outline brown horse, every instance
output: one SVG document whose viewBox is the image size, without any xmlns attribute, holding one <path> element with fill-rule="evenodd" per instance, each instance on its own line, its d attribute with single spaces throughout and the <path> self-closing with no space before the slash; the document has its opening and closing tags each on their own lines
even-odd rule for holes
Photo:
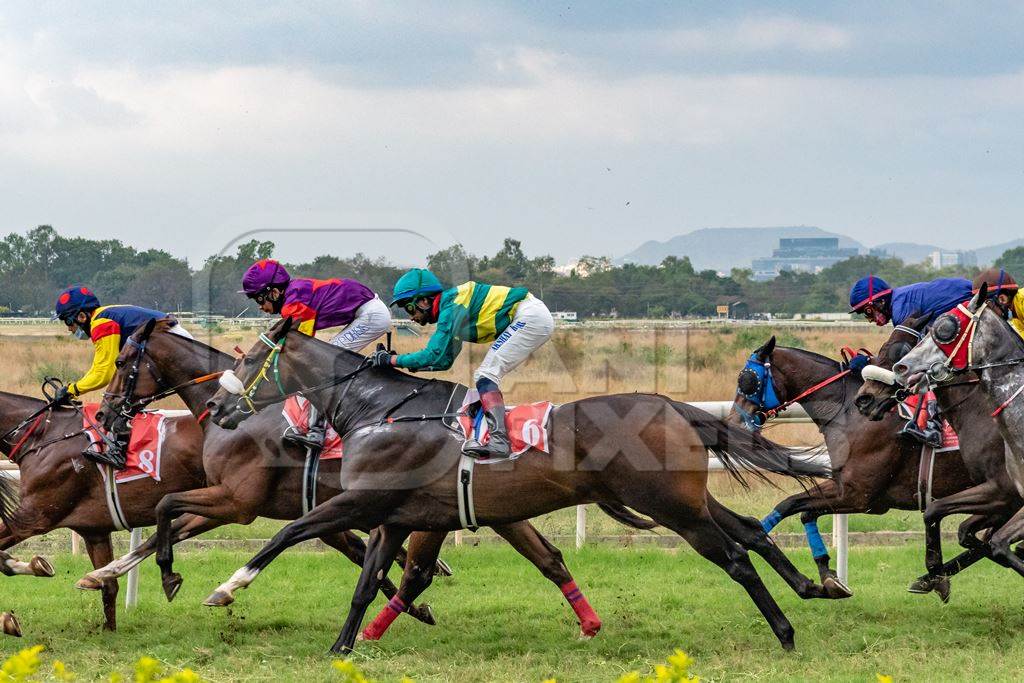
<svg viewBox="0 0 1024 683">
<path fill-rule="evenodd" d="M 809 351 L 776 346 L 775 336 L 753 353 L 745 369 L 740 374 L 732 418 L 736 421 L 769 408 L 759 399 L 771 383 L 778 401 L 787 401 L 832 378 L 838 378 L 798 401 L 823 434 L 832 464 L 832 478 L 808 490 L 791 496 L 779 503 L 763 522 L 766 529 L 771 529 L 786 517 L 799 513 L 823 582 L 835 577 L 827 550 L 817 529 L 817 519 L 824 514 L 843 513 L 884 514 L 891 509 L 918 510 L 917 491 L 920 445 L 896 434 L 905 421 L 890 413 L 883 413 L 873 420 L 861 415 L 853 402 L 862 381 L 850 373 L 841 375 L 843 369 L 837 361 Z M 950 495 L 973 484 L 970 475 L 959 456 L 943 456 L 935 461 L 933 491 L 940 496 Z M 752 370 L 768 365 L 770 371 L 762 370 L 760 380 Z M 747 426 L 761 426 L 747 417 Z M 948 597 L 948 586 L 937 586 Z"/>
<path fill-rule="evenodd" d="M 71 529 L 83 538 L 93 567 L 102 567 L 113 558 L 110 534 L 120 528 L 114 521 L 104 491 L 104 477 L 99 467 L 80 455 L 89 442 L 83 431 L 83 417 L 76 409 L 60 408 L 43 413 L 43 419 L 29 425 L 0 444 L 0 451 L 15 460 L 20 471 L 20 502 L 12 509 L 0 504 L 0 510 L 5 510 L 0 528 L 0 550 L 5 550 L 28 538 L 60 528 Z M 154 507 L 167 492 L 200 486 L 204 479 L 199 451 L 191 447 L 200 431 L 193 418 L 168 418 L 166 425 L 166 442 L 170 451 L 162 462 L 160 482 L 148 477 L 118 484 L 118 495 L 125 520 L 132 526 L 148 526 L 155 522 Z M 46 405 L 42 400 L 0 391 L 0 434 L 13 429 Z M 0 563 L 0 571 L 6 574 L 19 573 L 52 576 L 53 571 L 40 557 L 21 564 L 13 559 Z M 116 596 L 119 588 L 115 579 L 101 582 L 105 629 L 116 629 Z M 13 484 L 0 473 L 0 487 Z"/>
<path fill-rule="evenodd" d="M 959 436 L 961 454 L 972 480 L 960 490 L 945 496 L 936 495 L 924 512 L 927 545 L 926 564 L 928 572 L 911 584 L 911 592 L 922 592 L 948 581 L 949 577 L 985 557 L 1004 565 L 1013 564 L 1005 558 L 1011 551 L 1008 544 L 992 537 L 992 532 L 1001 528 L 1021 507 L 1024 502 L 1007 468 L 1006 445 L 998 424 L 990 416 L 992 408 L 976 375 L 968 370 L 953 377 L 951 382 L 937 385 L 934 389 L 941 415 L 949 421 Z M 897 327 L 872 363 L 886 370 L 901 366 L 910 350 L 925 337 L 925 319 L 916 319 Z M 876 376 L 887 381 L 866 381 L 858 396 L 857 403 L 862 412 L 878 419 L 895 404 L 897 386 L 892 386 L 893 374 L 880 372 Z M 967 550 L 948 562 L 943 563 L 940 539 L 940 523 L 947 515 L 960 513 L 971 515 L 959 526 L 958 539 Z M 1019 550 L 1012 562 L 1019 562 L 1022 554 Z"/>
<path fill-rule="evenodd" d="M 788 450 L 689 406 L 657 395 L 637 394 L 590 398 L 557 406 L 550 415 L 550 455 L 531 451 L 516 460 L 493 466 L 477 465 L 470 481 L 462 468 L 461 440 L 438 417 L 446 413 L 460 387 L 449 382 L 417 378 L 392 369 L 370 369 L 365 358 L 302 335 L 287 336 L 292 324 L 287 319 L 274 326 L 238 364 L 236 374 L 221 379 L 224 387 L 249 386 L 241 398 L 222 388 L 208 404 L 211 418 L 227 429 L 237 428 L 255 409 L 281 400 L 282 393 L 303 391 L 344 436 L 343 491 L 280 531 L 269 544 L 209 599 L 251 584 L 259 572 L 287 547 L 329 529 L 341 527 L 383 528 L 372 538 L 348 618 L 332 652 L 351 650 L 366 610 L 402 541 L 414 530 L 450 531 L 465 526 L 462 519 L 475 517 L 481 525 L 507 524 L 580 503 L 601 502 L 630 506 L 683 536 L 698 552 L 722 568 L 748 592 L 784 648 L 792 649 L 794 630 L 762 582 L 744 550 L 718 523 L 718 518 L 730 518 L 737 526 L 758 525 L 709 502 L 707 487 L 708 450 L 715 452 L 735 478 L 743 480 L 739 468 L 759 468 L 787 474 Z M 816 597 L 828 597 L 823 587 L 817 586 Z"/>
<path fill-rule="evenodd" d="M 280 410 L 262 412 L 239 430 L 223 430 L 204 421 L 205 434 L 197 434 L 190 447 L 203 450 L 207 486 L 168 494 L 156 505 L 157 531 L 143 546 L 108 566 L 87 575 L 80 583 L 89 588 L 103 579 L 121 575 L 155 551 L 163 573 L 165 590 L 170 600 L 181 586 L 181 576 L 173 571 L 172 543 L 227 523 L 248 524 L 258 516 L 291 520 L 302 516 L 305 449 L 281 440 L 287 424 Z M 107 399 L 98 414 L 110 428 L 127 407 L 174 387 L 191 411 L 199 417 L 216 388 L 216 383 L 190 383 L 193 378 L 207 377 L 234 364 L 233 358 L 199 342 L 168 333 L 166 321 L 148 324 L 137 332 L 118 357 L 118 369 L 108 389 Z M 560 588 L 575 585 L 559 551 L 528 522 L 496 526 L 494 530 Z M 409 559 L 403 563 L 407 572 L 418 574 L 412 584 L 429 583 L 445 533 L 415 534 L 410 542 Z M 320 461 L 316 474 L 316 500 L 326 500 L 340 491 L 340 459 Z M 357 535 L 347 533 L 321 536 L 326 543 L 359 553 L 353 560 L 361 564 L 364 545 Z M 596 634 L 601 622 L 579 599 L 569 601 L 581 618 L 581 631 L 588 637 Z M 651 528 L 655 525 L 620 508 L 605 506 L 604 510 L 618 521 L 641 528 Z M 434 623 L 428 606 L 406 610 L 424 622 Z M 390 581 L 384 583 L 384 593 L 391 599 L 397 593 Z M 225 596 L 219 605 L 228 603 L 233 596 Z M 379 637 L 384 631 L 373 631 L 372 636 Z M 412 598 L 401 602 L 412 607 Z"/>
</svg>

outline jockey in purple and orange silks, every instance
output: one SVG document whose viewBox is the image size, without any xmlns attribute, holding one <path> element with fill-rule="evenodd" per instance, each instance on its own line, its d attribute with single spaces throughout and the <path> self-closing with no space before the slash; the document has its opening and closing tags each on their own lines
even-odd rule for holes
<svg viewBox="0 0 1024 683">
<path fill-rule="evenodd" d="M 867 275 L 856 282 L 850 290 L 851 313 L 860 313 L 880 327 L 891 321 L 896 326 L 905 324 L 909 319 L 925 316 L 925 330 L 940 316 L 973 296 L 971 282 L 963 278 L 942 278 L 931 281 L 892 288 L 881 278 L 873 275 Z M 917 415 L 907 423 L 901 432 L 933 447 L 940 447 L 942 443 L 942 422 L 937 416 L 937 408 L 934 401 L 928 401 L 928 423 L 922 428 L 917 421 Z M 922 398 L 918 406 L 924 406 L 925 402 Z"/>
<path fill-rule="evenodd" d="M 328 279 L 292 278 L 284 266 L 274 259 L 261 259 L 248 268 L 242 279 L 243 293 L 255 301 L 265 313 L 276 314 L 293 319 L 301 333 L 312 336 L 320 329 L 343 326 L 344 328 L 330 339 L 328 343 L 357 352 L 386 333 L 392 325 L 390 309 L 370 288 L 353 279 Z M 289 440 L 318 449 L 323 446 L 324 426 L 312 407 L 307 435 L 288 434 Z"/>
</svg>

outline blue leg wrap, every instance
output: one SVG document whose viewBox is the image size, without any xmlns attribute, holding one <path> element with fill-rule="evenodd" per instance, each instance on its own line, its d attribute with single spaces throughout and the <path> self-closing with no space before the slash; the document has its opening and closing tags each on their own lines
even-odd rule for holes
<svg viewBox="0 0 1024 683">
<path fill-rule="evenodd" d="M 766 516 L 761 522 L 762 527 L 766 533 L 770 533 L 780 522 L 782 518 L 781 514 L 776 510 L 774 510 Z"/>
<path fill-rule="evenodd" d="M 821 535 L 816 521 L 811 521 L 804 524 L 805 533 L 812 555 L 815 559 L 828 555 L 828 551 L 825 545 Z"/>
</svg>

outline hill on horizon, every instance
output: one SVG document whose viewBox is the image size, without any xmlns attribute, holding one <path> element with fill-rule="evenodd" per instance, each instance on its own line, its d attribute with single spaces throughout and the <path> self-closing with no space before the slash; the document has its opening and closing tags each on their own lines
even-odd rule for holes
<svg viewBox="0 0 1024 683">
<path fill-rule="evenodd" d="M 801 237 L 837 237 L 840 247 L 856 247 L 863 253 L 868 253 L 869 247 L 850 237 L 813 226 L 776 226 L 772 227 L 705 228 L 677 236 L 665 241 L 650 240 L 614 261 L 618 265 L 625 263 L 635 263 L 643 265 L 659 265 L 667 256 L 688 257 L 696 270 L 709 269 L 726 273 L 733 267 L 749 268 L 753 259 L 771 256 L 772 250 L 778 247 L 779 239 Z M 907 242 L 888 242 L 870 248 L 880 249 L 907 263 L 921 263 L 937 250 L 951 250 L 945 246 Z M 1024 245 L 1024 238 L 1003 243 L 975 248 L 979 267 L 988 267 L 1008 249 Z"/>
</svg>

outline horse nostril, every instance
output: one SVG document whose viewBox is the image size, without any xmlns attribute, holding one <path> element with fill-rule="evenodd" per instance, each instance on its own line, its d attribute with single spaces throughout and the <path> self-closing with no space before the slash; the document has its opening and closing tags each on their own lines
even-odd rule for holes
<svg viewBox="0 0 1024 683">
<path fill-rule="evenodd" d="M 893 370 L 894 373 L 899 376 L 905 375 L 909 368 L 906 364 L 902 363 L 898 363 L 894 365 Z"/>
<path fill-rule="evenodd" d="M 873 401 L 873 397 L 866 395 L 860 395 L 855 400 L 855 405 L 859 408 L 865 408 L 869 406 Z"/>
</svg>

